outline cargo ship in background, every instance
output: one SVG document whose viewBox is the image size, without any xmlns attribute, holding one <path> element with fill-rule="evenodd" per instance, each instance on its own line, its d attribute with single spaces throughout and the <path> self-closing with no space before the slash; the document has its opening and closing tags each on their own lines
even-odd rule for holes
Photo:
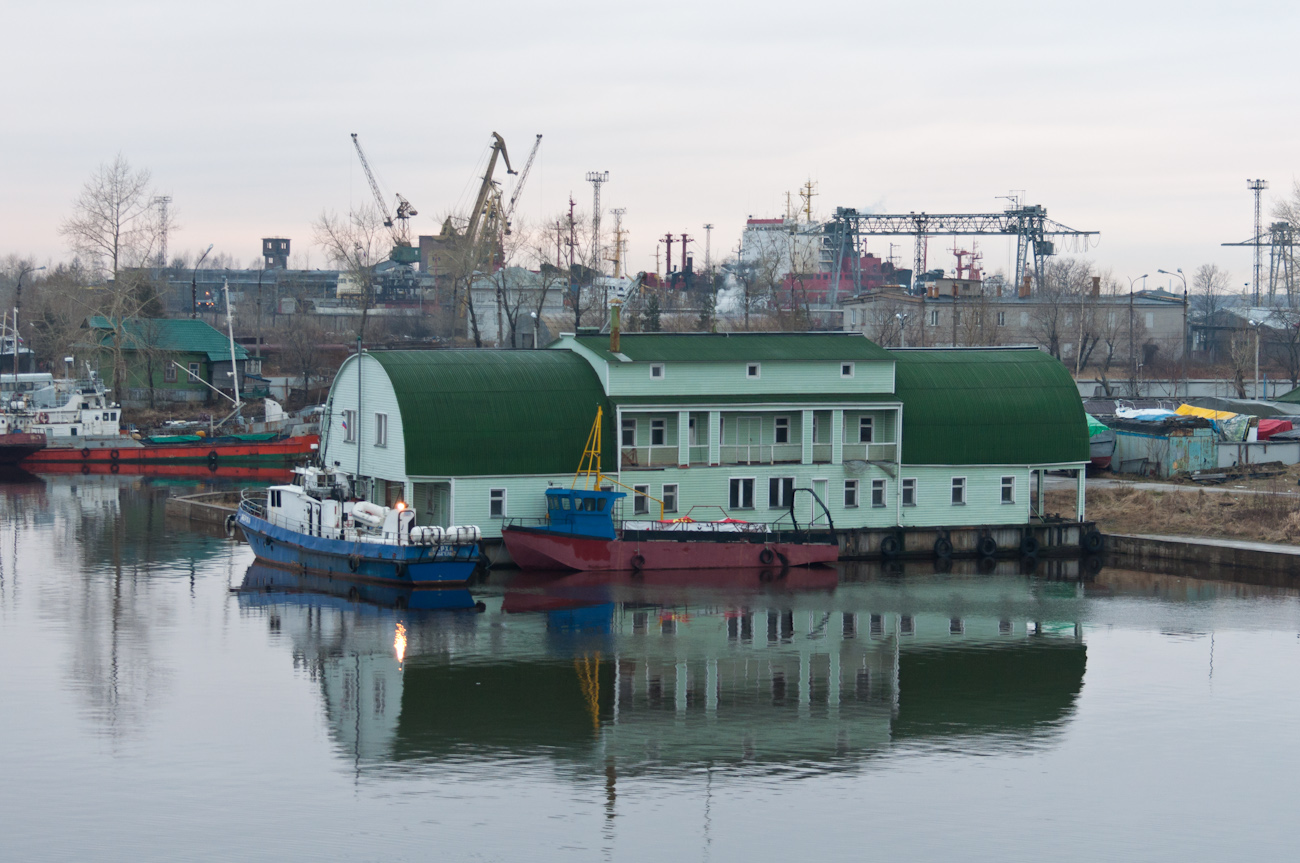
<svg viewBox="0 0 1300 863">
<path fill-rule="evenodd" d="M 42 385 L 15 390 L 0 415 L 0 463 L 16 464 L 31 472 L 80 470 L 102 466 L 106 471 L 117 473 L 125 466 L 150 469 L 170 465 L 192 465 L 210 469 L 216 466 L 251 466 L 286 469 L 313 455 L 319 449 L 319 435 L 313 432 L 313 424 L 293 421 L 269 401 L 266 427 L 275 426 L 271 431 L 211 435 L 201 430 L 194 434 L 132 435 L 121 430 L 121 409 L 98 376 L 92 373 L 84 380 L 58 382 L 47 376 Z"/>
</svg>

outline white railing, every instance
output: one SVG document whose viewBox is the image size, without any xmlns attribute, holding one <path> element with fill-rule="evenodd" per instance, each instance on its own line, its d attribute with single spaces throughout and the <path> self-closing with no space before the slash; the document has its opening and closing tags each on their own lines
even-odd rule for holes
<svg viewBox="0 0 1300 863">
<path fill-rule="evenodd" d="M 678 462 L 678 446 L 651 446 L 629 447 L 625 446 L 620 448 L 621 456 L 621 465 L 623 469 L 643 469 L 676 466 Z"/>
<path fill-rule="evenodd" d="M 842 451 L 842 457 L 844 461 L 856 460 L 867 461 L 882 461 L 891 462 L 896 461 L 896 443 L 844 443 Z"/>
<path fill-rule="evenodd" d="M 725 464 L 764 464 L 797 463 L 802 462 L 802 446 L 798 444 L 770 444 L 766 445 L 724 445 L 720 447 L 720 463 Z"/>
</svg>

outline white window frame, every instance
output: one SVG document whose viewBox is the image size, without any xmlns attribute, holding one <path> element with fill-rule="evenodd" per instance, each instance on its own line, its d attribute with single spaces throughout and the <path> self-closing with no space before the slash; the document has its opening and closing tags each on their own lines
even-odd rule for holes
<svg viewBox="0 0 1300 863">
<path fill-rule="evenodd" d="M 840 367 L 840 374 L 841 378 L 850 379 L 855 377 L 855 362 L 841 362 Z"/>
<path fill-rule="evenodd" d="M 202 380 L 200 363 L 195 362 L 188 363 L 188 380 L 191 382 L 200 381 Z"/>
<path fill-rule="evenodd" d="M 1016 477 L 1013 475 L 1001 477 L 1000 503 L 1005 504 L 1015 504 L 1016 500 Z"/>
<path fill-rule="evenodd" d="M 869 444 L 874 442 L 874 417 L 870 416 L 859 416 L 858 443 L 865 443 Z M 863 438 L 864 430 L 867 437 Z"/>
<path fill-rule="evenodd" d="M 917 504 L 917 487 L 918 483 L 916 478 L 909 477 L 901 479 L 901 505 L 915 507 Z"/>
<path fill-rule="evenodd" d="M 849 509 L 858 508 L 860 504 L 860 496 L 859 481 L 855 479 L 844 480 L 844 508 Z"/>
<path fill-rule="evenodd" d="M 998 311 L 996 316 L 997 326 L 1006 326 L 1006 313 L 1002 311 Z"/>
<path fill-rule="evenodd" d="M 688 417 L 688 446 L 698 446 L 697 418 L 693 415 Z"/>
<path fill-rule="evenodd" d="M 665 376 L 665 364 L 661 363 L 651 363 L 649 366 L 649 378 L 656 380 L 662 380 Z"/>
<path fill-rule="evenodd" d="M 746 378 L 752 380 L 761 378 L 761 363 L 752 362 L 746 364 Z"/>
<path fill-rule="evenodd" d="M 667 437 L 666 430 L 666 418 L 652 418 L 650 421 L 650 446 L 666 446 Z M 659 432 L 659 439 L 656 443 L 656 432 Z"/>
<path fill-rule="evenodd" d="M 961 477 L 952 477 L 950 488 L 950 503 L 954 506 L 965 505 L 967 500 L 967 478 L 963 476 Z M 960 496 L 960 500 L 956 499 Z"/>
<path fill-rule="evenodd" d="M 939 326 L 940 322 L 940 313 L 937 309 L 931 311 L 930 316 L 930 326 Z"/>
<path fill-rule="evenodd" d="M 633 487 L 633 511 L 634 515 L 649 515 L 650 493 L 650 484 L 635 484 Z"/>
<path fill-rule="evenodd" d="M 880 478 L 871 480 L 871 506 L 874 508 L 884 508 L 887 504 L 888 489 L 886 479 Z"/>
<path fill-rule="evenodd" d="M 794 488 L 797 483 L 797 478 L 792 476 L 775 476 L 769 477 L 768 486 L 768 508 L 775 509 L 788 509 L 793 498 L 793 492 Z M 790 487 L 790 500 L 780 500 L 780 493 L 775 501 L 773 500 L 772 491 L 774 481 L 777 485 L 778 492 L 784 492 L 784 483 L 788 482 Z"/>
<path fill-rule="evenodd" d="M 660 498 L 663 503 L 663 509 L 665 513 L 674 513 L 678 512 L 678 501 L 679 485 L 675 483 L 661 485 L 661 497 Z"/>
<path fill-rule="evenodd" d="M 790 443 L 790 416 L 776 416 L 774 419 L 774 435 L 773 440 L 774 444 L 786 444 Z M 784 440 L 780 439 L 782 430 L 784 433 Z"/>
<path fill-rule="evenodd" d="M 375 439 L 372 445 L 376 447 L 386 448 L 388 435 L 388 414 L 383 412 L 375 412 L 374 416 L 375 420 Z"/>
<path fill-rule="evenodd" d="M 343 412 L 343 421 L 345 425 L 345 443 L 357 443 L 357 411 L 346 408 Z"/>
<path fill-rule="evenodd" d="M 732 490 L 735 488 L 743 490 L 743 483 L 748 482 L 750 503 L 748 507 L 739 504 L 728 506 L 729 510 L 754 510 L 754 487 L 756 484 L 756 477 L 750 476 L 748 477 L 729 477 L 729 505 L 733 497 Z M 743 502 L 743 491 L 738 498 Z M 736 483 L 741 483 L 741 486 L 735 486 Z"/>
<path fill-rule="evenodd" d="M 507 489 L 503 488 L 491 488 L 489 491 L 489 518 L 507 518 Z"/>
<path fill-rule="evenodd" d="M 620 429 L 620 446 L 627 447 L 635 447 L 638 430 L 638 420 L 634 417 L 624 417 L 621 422 Z M 626 442 L 627 431 L 631 431 L 632 439 L 631 443 Z"/>
</svg>

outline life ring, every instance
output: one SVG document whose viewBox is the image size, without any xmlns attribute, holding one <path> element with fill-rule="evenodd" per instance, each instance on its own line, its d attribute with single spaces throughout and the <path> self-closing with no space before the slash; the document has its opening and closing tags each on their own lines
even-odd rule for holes
<svg viewBox="0 0 1300 863">
<path fill-rule="evenodd" d="M 1104 536 L 1094 528 L 1085 534 L 1081 543 L 1083 550 L 1088 554 L 1098 554 L 1104 549 Z"/>
<path fill-rule="evenodd" d="M 349 569 L 354 573 L 358 571 L 360 566 L 361 560 L 360 555 L 356 554 L 350 554 L 347 559 Z"/>
<path fill-rule="evenodd" d="M 765 547 L 759 552 L 759 560 L 762 565 L 770 565 L 775 559 L 775 555 L 772 549 Z"/>
<path fill-rule="evenodd" d="M 999 549 L 996 541 L 992 536 L 986 535 L 979 540 L 977 547 L 977 551 L 981 557 L 994 557 Z"/>
<path fill-rule="evenodd" d="M 38 424 L 49 424 L 48 413 L 42 412 L 38 416 Z"/>
<path fill-rule="evenodd" d="M 110 458 L 115 461 L 120 458 L 120 453 L 118 449 L 111 449 L 110 452 Z"/>
<path fill-rule="evenodd" d="M 639 571 L 645 566 L 645 559 L 640 553 L 634 554 L 630 561 L 631 566 L 634 571 Z"/>
<path fill-rule="evenodd" d="M 937 558 L 950 558 L 953 551 L 953 547 L 951 541 L 945 537 L 941 536 L 935 540 L 934 547 L 934 553 Z"/>
<path fill-rule="evenodd" d="M 1039 544 L 1037 539 L 1031 534 L 1025 534 L 1022 539 L 1020 545 L 1020 554 L 1024 557 L 1035 557 L 1039 550 Z"/>
<path fill-rule="evenodd" d="M 110 463 L 110 471 L 112 474 L 116 474 L 120 472 L 120 464 L 116 462 Z"/>
<path fill-rule="evenodd" d="M 898 538 L 892 535 L 882 538 L 879 549 L 883 557 L 893 557 L 899 553 L 900 548 Z"/>
<path fill-rule="evenodd" d="M 81 454 L 84 460 L 90 458 L 91 451 L 88 447 L 82 447 Z"/>
</svg>

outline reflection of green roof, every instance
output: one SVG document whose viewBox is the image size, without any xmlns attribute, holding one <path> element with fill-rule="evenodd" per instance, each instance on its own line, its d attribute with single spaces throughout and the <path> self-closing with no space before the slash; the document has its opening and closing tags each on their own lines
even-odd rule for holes
<svg viewBox="0 0 1300 863">
<path fill-rule="evenodd" d="M 892 361 L 892 355 L 859 333 L 786 333 L 749 332 L 745 333 L 645 334 L 625 334 L 620 336 L 620 354 L 633 361 L 698 362 L 819 361 Z M 619 360 L 609 351 L 609 335 L 585 335 L 574 338 L 576 342 L 607 361 Z"/>
<path fill-rule="evenodd" d="M 442 350 L 377 352 L 367 354 L 383 367 L 393 386 L 401 412 L 406 452 L 406 474 L 413 476 L 536 475 L 576 471 L 598 407 L 604 407 L 604 469 L 612 469 L 615 444 L 612 414 L 596 374 L 586 359 L 567 351 Z"/>
<path fill-rule="evenodd" d="M 1047 353 L 1026 349 L 995 350 L 936 350 L 896 351 L 896 394 L 903 403 L 902 462 L 915 465 L 1020 465 L 1086 462 L 1089 458 L 1089 430 L 1077 387 L 1065 367 Z"/>
<path fill-rule="evenodd" d="M 230 361 L 231 352 L 228 336 L 203 321 L 194 319 L 130 318 L 122 322 L 125 350 L 153 349 L 172 352 L 206 354 L 210 362 Z M 90 316 L 85 326 L 100 333 L 98 343 L 105 346 L 110 345 L 116 329 L 112 320 L 103 316 Z M 236 360 L 246 360 L 250 356 L 243 346 L 235 345 Z"/>
</svg>

